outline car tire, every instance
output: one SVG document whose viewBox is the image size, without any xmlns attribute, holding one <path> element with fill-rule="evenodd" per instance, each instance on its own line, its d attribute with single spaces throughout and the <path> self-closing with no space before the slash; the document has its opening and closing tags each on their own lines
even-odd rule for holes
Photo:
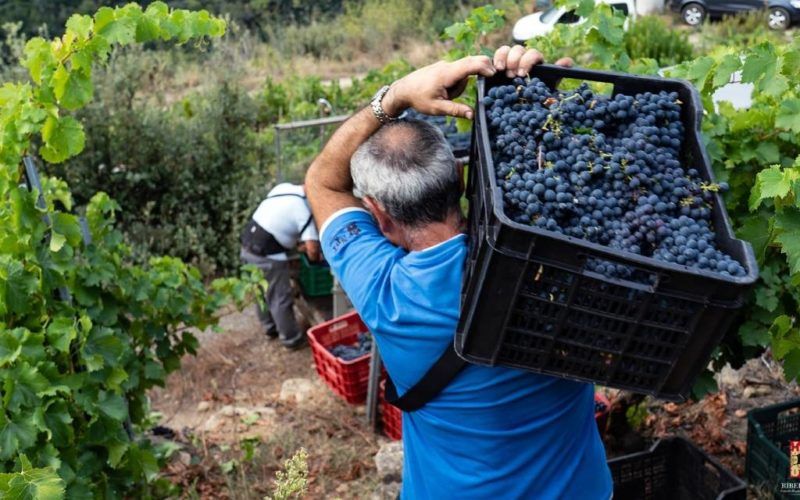
<svg viewBox="0 0 800 500">
<path fill-rule="evenodd" d="M 681 8 L 681 16 L 684 23 L 691 26 L 698 26 L 702 24 L 706 16 L 706 9 L 701 5 L 697 3 L 690 3 Z"/>
<path fill-rule="evenodd" d="M 768 26 L 771 30 L 782 31 L 788 29 L 789 25 L 791 24 L 789 12 L 785 9 L 781 7 L 773 7 L 770 8 L 767 20 Z"/>
</svg>

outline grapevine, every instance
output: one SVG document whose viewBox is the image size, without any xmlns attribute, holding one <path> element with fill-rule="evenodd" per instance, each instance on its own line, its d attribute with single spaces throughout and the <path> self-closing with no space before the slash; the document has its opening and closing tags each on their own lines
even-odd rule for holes
<svg viewBox="0 0 800 500">
<path fill-rule="evenodd" d="M 16 488 L 45 488 L 56 499 L 64 489 L 69 498 L 116 498 L 144 491 L 161 468 L 152 446 L 141 434 L 149 419 L 146 390 L 165 381 L 166 375 L 179 367 L 182 355 L 195 352 L 198 344 L 190 329 L 216 325 L 215 312 L 231 298 L 242 305 L 260 279 L 251 269 L 242 279 L 219 279 L 207 287 L 196 269 L 170 257 L 152 258 L 147 266 L 128 265 L 130 251 L 113 221 L 120 207 L 104 193 L 97 193 L 83 210 L 89 235 L 85 235 L 67 184 L 55 178 L 44 178 L 42 193 L 23 187 L 22 156 L 37 154 L 47 162 L 61 162 L 80 153 L 86 140 L 82 126 L 71 113 L 93 100 L 92 67 L 106 61 L 112 48 L 137 43 L 174 40 L 180 43 L 222 34 L 226 24 L 203 11 L 172 10 L 163 2 L 153 2 L 144 10 L 135 3 L 116 8 L 102 7 L 94 16 L 74 15 L 68 19 L 64 35 L 51 41 L 36 37 L 26 44 L 24 62 L 31 80 L 0 86 L 0 345 L 0 468 L 18 473 L 0 476 L 0 496 L 13 495 Z"/>
</svg>

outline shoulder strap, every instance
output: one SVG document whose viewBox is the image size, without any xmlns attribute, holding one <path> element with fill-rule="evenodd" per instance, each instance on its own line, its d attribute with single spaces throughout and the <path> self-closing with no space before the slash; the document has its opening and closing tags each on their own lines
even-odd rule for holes
<svg viewBox="0 0 800 500">
<path fill-rule="evenodd" d="M 301 237 L 303 233 L 311 223 L 313 219 L 313 214 L 310 214 L 309 217 L 306 222 L 300 230 L 299 234 Z"/>
<path fill-rule="evenodd" d="M 466 362 L 456 354 L 453 342 L 450 342 L 447 348 L 440 357 L 414 386 L 409 389 L 402 397 L 398 397 L 396 390 L 391 378 L 387 376 L 385 390 L 385 398 L 387 402 L 407 412 L 418 410 L 435 397 L 446 387 L 465 366 Z"/>
</svg>

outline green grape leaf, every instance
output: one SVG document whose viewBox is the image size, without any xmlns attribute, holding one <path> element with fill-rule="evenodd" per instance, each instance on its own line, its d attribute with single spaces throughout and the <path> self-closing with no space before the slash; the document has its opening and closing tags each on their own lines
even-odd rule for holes
<svg viewBox="0 0 800 500">
<path fill-rule="evenodd" d="M 44 415 L 44 421 L 52 440 L 57 443 L 64 444 L 72 443 L 74 438 L 73 419 L 69 412 L 69 408 L 64 400 L 54 400 L 46 409 Z"/>
<path fill-rule="evenodd" d="M 763 77 L 771 78 L 775 73 L 777 69 L 778 60 L 773 47 L 771 43 L 762 43 L 752 49 L 745 59 L 742 69 L 742 81 L 747 83 L 756 82 Z"/>
<path fill-rule="evenodd" d="M 68 244 L 74 247 L 79 246 L 82 240 L 82 234 L 79 219 L 74 215 L 62 212 L 58 212 L 52 215 L 52 226 L 54 234 L 59 234 L 64 236 Z"/>
<path fill-rule="evenodd" d="M 30 415 L 20 415 L 14 419 L 9 418 L 5 412 L 0 412 L 0 460 L 8 460 L 14 457 L 21 451 L 30 447 L 35 443 L 36 437 L 36 430 L 31 421 L 32 419 Z"/>
<path fill-rule="evenodd" d="M 82 41 L 88 38 L 93 27 L 93 21 L 91 17 L 87 15 L 73 14 L 67 21 L 66 25 L 67 29 L 73 31 Z"/>
<path fill-rule="evenodd" d="M 100 391 L 99 396 L 96 402 L 96 407 L 104 414 L 110 418 L 118 421 L 122 421 L 127 417 L 128 413 L 127 406 L 122 396 L 104 391 Z"/>
<path fill-rule="evenodd" d="M 792 274 L 800 272 L 800 213 L 796 210 L 787 210 L 776 216 L 776 229 L 782 232 L 774 240 L 781 245 L 781 252 L 786 255 L 790 268 Z"/>
<path fill-rule="evenodd" d="M 23 362 L 18 364 L 14 367 L 5 369 L 3 388 L 5 393 L 3 399 L 5 407 L 13 411 L 17 411 L 23 405 L 29 407 L 36 406 L 40 399 L 40 395 L 46 392 L 50 389 L 50 382 L 35 367 L 31 366 L 27 363 Z"/>
<path fill-rule="evenodd" d="M 137 24 L 134 18 L 122 16 L 117 16 L 114 10 L 108 7 L 101 7 L 95 15 L 95 27 L 96 33 L 104 38 L 111 44 L 117 44 L 124 45 L 129 44 L 135 41 L 136 29 Z"/>
<path fill-rule="evenodd" d="M 53 233 L 50 242 L 49 247 L 52 252 L 59 252 L 63 247 L 66 242 L 66 238 L 62 235 L 57 233 Z"/>
<path fill-rule="evenodd" d="M 23 457 L 23 467 L 21 472 L 5 473 L 0 473 L 0 498 L 19 500 L 60 500 L 64 498 L 65 492 L 65 484 L 54 468 L 32 468 L 29 462 Z"/>
<path fill-rule="evenodd" d="M 16 314 L 27 314 L 31 309 L 32 303 L 31 298 L 39 289 L 39 277 L 29 272 L 25 269 L 20 261 L 13 260 L 5 262 L 5 266 L 0 266 L 0 291 L 5 293 L 5 303 L 7 311 Z"/>
<path fill-rule="evenodd" d="M 159 467 L 156 459 L 153 453 L 150 449 L 143 448 L 137 444 L 132 444 L 129 449 L 126 460 L 128 466 L 133 472 L 135 476 L 143 477 L 149 481 L 154 479 L 157 475 L 159 471 Z"/>
<path fill-rule="evenodd" d="M 617 46 L 623 43 L 624 31 L 622 28 L 622 21 L 612 15 L 603 15 L 601 14 L 596 25 L 592 28 L 597 30 L 604 39 L 609 42 L 609 44 Z"/>
<path fill-rule="evenodd" d="M 761 80 L 758 86 L 758 90 L 769 96 L 778 97 L 784 94 L 789 88 L 789 83 L 787 78 L 780 74 L 772 74 Z"/>
<path fill-rule="evenodd" d="M 731 79 L 732 74 L 740 68 L 742 63 L 739 56 L 734 54 L 727 54 L 718 63 L 715 69 L 714 76 L 712 82 L 713 87 L 717 88 L 729 83 Z"/>
<path fill-rule="evenodd" d="M 138 20 L 135 33 L 136 42 L 140 42 L 140 43 L 153 41 L 159 39 L 161 36 L 161 31 L 160 26 L 157 20 L 154 16 L 146 15 L 142 15 Z"/>
<path fill-rule="evenodd" d="M 774 142 L 760 142 L 755 150 L 756 157 L 761 164 L 774 164 L 779 162 L 781 157 L 779 146 Z"/>
<path fill-rule="evenodd" d="M 708 56 L 707 56 L 696 59 L 690 64 L 686 74 L 686 78 L 693 82 L 698 89 L 703 89 L 714 65 L 714 59 Z"/>
<path fill-rule="evenodd" d="M 117 363 L 125 351 L 125 346 L 120 339 L 115 336 L 114 331 L 108 328 L 100 328 L 96 327 L 91 330 L 83 347 L 82 351 L 82 355 L 89 371 L 93 371 L 101 369 L 105 365 L 112 366 Z"/>
<path fill-rule="evenodd" d="M 18 357 L 22 351 L 22 348 L 18 336 L 22 337 L 22 329 L 16 329 L 17 336 L 9 332 L 3 332 L 0 336 L 0 367 L 13 363 Z"/>
<path fill-rule="evenodd" d="M 758 287 L 755 292 L 756 300 L 756 304 L 768 311 L 772 312 L 777 308 L 779 299 L 777 295 L 777 290 L 767 287 Z"/>
<path fill-rule="evenodd" d="M 42 137 L 45 144 L 40 150 L 41 157 L 51 163 L 58 163 L 62 162 L 68 158 L 76 155 L 83 150 L 85 143 L 85 136 L 82 125 L 74 118 L 70 116 L 58 118 L 50 116 L 45 120 L 42 130 Z"/>
<path fill-rule="evenodd" d="M 84 70 L 74 68 L 68 71 L 63 64 L 59 64 L 52 78 L 52 84 L 55 96 L 63 107 L 69 110 L 74 110 L 82 107 L 91 101 L 93 94 L 93 87 L 90 74 Z"/>
<path fill-rule="evenodd" d="M 48 343 L 60 352 L 68 352 L 70 344 L 77 336 L 77 331 L 74 319 L 66 317 L 57 317 L 49 324 L 46 330 L 46 336 Z"/>
<path fill-rule="evenodd" d="M 739 329 L 739 334 L 742 340 L 743 345 L 748 346 L 760 346 L 764 347 L 769 345 L 771 338 L 769 330 L 766 326 L 758 322 L 752 321 L 748 321 L 741 325 Z"/>
<path fill-rule="evenodd" d="M 782 100 L 775 119 L 775 126 L 800 134 L 800 99 L 794 98 Z"/>
<path fill-rule="evenodd" d="M 54 53 L 51 44 L 42 38 L 37 37 L 27 41 L 24 51 L 25 56 L 21 63 L 28 69 L 32 79 L 35 83 L 40 84 L 43 77 L 55 67 L 57 61 Z"/>
<path fill-rule="evenodd" d="M 784 172 L 779 166 L 775 165 L 758 173 L 758 179 L 762 197 L 771 198 L 782 198 L 786 196 L 791 188 L 791 184 Z"/>
<path fill-rule="evenodd" d="M 785 354 L 782 361 L 783 363 L 784 374 L 787 380 L 796 380 L 800 375 L 800 346 L 792 350 Z"/>
</svg>

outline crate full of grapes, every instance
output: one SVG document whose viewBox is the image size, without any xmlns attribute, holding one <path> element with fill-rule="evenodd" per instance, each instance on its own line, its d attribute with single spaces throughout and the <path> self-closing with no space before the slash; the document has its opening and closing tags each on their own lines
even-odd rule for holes
<svg viewBox="0 0 800 500">
<path fill-rule="evenodd" d="M 462 290 L 462 311 L 456 338 L 456 352 L 472 363 L 507 366 L 644 393 L 670 400 L 683 400 L 717 344 L 734 323 L 748 291 L 759 275 L 751 245 L 735 238 L 721 197 L 729 186 L 715 182 L 700 136 L 701 102 L 695 89 L 685 81 L 543 65 L 535 67 L 528 78 L 509 79 L 502 75 L 480 80 L 468 184 L 470 249 Z"/>
</svg>

